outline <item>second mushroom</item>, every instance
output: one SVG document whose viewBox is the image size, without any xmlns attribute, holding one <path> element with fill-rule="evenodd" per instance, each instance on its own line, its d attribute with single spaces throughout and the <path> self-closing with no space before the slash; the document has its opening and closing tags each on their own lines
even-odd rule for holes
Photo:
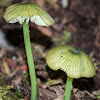
<svg viewBox="0 0 100 100">
<path fill-rule="evenodd" d="M 87 54 L 81 50 L 72 46 L 68 46 L 70 45 L 66 46 L 62 46 L 54 48 L 49 51 L 46 56 L 46 61 L 48 65 L 52 70 L 56 70 L 60 69 L 66 73 L 67 75 L 67 79 L 65 93 L 65 100 L 70 100 L 71 91 L 71 87 L 73 80 L 73 78 L 76 79 L 83 77 L 89 78 L 94 76 L 96 71 L 96 70 L 91 60 Z"/>
</svg>

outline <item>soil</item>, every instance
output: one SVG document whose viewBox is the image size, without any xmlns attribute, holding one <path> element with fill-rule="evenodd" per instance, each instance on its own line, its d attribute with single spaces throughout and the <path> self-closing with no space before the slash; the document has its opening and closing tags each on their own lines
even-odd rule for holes
<svg viewBox="0 0 100 100">
<path fill-rule="evenodd" d="M 41 7 L 45 9 L 54 19 L 55 20 L 55 24 L 49 27 L 45 28 L 45 27 L 41 28 L 33 23 L 30 23 L 30 31 L 31 41 L 33 56 L 35 62 L 35 66 L 37 81 L 37 100 L 64 100 L 65 86 L 67 77 L 65 73 L 59 70 L 57 71 L 50 70 L 46 63 L 46 54 L 51 48 L 62 45 L 72 45 L 81 49 L 85 51 L 91 58 L 93 62 L 97 69 L 96 74 L 93 78 L 81 78 L 73 81 L 71 100 L 99 100 L 100 98 L 100 44 L 100 10 L 99 12 L 100 6 L 100 0 L 69 0 L 69 2 L 68 6 L 64 8 L 62 4 L 61 0 L 33 0 L 36 2 L 41 5 Z M 22 31 L 22 26 L 18 24 L 20 23 L 14 24 L 8 24 L 3 18 L 1 23 L 0 21 L 0 27 L 4 33 L 9 44 L 8 48 L 4 47 L 0 47 L 0 89 L 2 86 L 3 93 L 7 92 L 5 93 L 7 94 L 3 94 L 4 98 L 0 100 L 30 100 L 31 92 L 31 90 L 29 74 L 26 55 L 25 53 L 24 42 Z M 29 1 L 34 2 L 31 0 L 13 0 L 9 1 L 13 4 L 13 3 L 17 3 L 23 1 Z M 68 34 L 69 38 L 66 38 L 64 31 Z M 9 88 L 7 86 L 14 86 Z"/>
</svg>

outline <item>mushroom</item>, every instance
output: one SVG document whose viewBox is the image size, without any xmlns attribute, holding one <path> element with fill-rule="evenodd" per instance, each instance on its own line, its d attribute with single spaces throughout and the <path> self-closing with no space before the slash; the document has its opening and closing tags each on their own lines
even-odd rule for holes
<svg viewBox="0 0 100 100">
<path fill-rule="evenodd" d="M 61 69 L 63 71 L 67 74 L 67 80 L 65 92 L 65 100 L 70 100 L 71 91 L 71 87 L 73 79 L 73 78 L 76 79 L 83 77 L 89 78 L 94 76 L 96 72 L 95 66 L 93 64 L 91 60 L 87 54 L 81 50 L 75 47 L 68 45 L 66 46 L 62 46 L 54 48 L 49 51 L 46 56 L 46 62 L 48 65 L 52 70 L 56 70 Z"/>
<path fill-rule="evenodd" d="M 31 84 L 31 100 L 36 100 L 36 77 L 34 63 L 32 53 L 30 41 L 29 26 L 29 19 L 32 23 L 33 21 L 36 25 L 45 26 L 49 26 L 55 23 L 54 22 L 54 21 L 51 16 L 47 13 L 38 5 L 34 3 L 19 3 L 17 4 L 16 4 L 9 6 L 6 10 L 4 14 L 4 19 L 9 23 L 13 23 L 20 22 L 18 23 L 23 24 L 24 41 L 25 43 L 26 52 L 28 63 L 30 76 Z"/>
</svg>

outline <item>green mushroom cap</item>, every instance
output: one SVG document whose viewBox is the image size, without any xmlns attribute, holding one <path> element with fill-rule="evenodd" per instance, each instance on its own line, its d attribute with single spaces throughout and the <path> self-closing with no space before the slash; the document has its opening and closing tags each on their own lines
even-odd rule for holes
<svg viewBox="0 0 100 100">
<path fill-rule="evenodd" d="M 92 62 L 90 58 L 86 53 L 79 49 L 68 45 L 69 46 L 62 46 L 54 48 L 49 51 L 46 56 L 46 61 L 48 65 L 52 70 L 56 70 L 60 69 L 65 72 L 66 72 L 68 76 L 72 78 L 77 78 L 75 79 L 82 77 L 88 77 L 86 78 L 93 77 L 95 75 L 96 71 L 95 67 Z"/>
<path fill-rule="evenodd" d="M 51 16 L 47 13 L 38 5 L 34 3 L 19 3 L 17 4 L 16 4 L 9 6 L 6 10 L 4 14 L 4 19 L 9 23 L 13 23 L 20 22 L 18 23 L 23 24 L 23 23 L 25 20 L 27 24 L 29 21 L 30 19 L 30 21 L 35 23 L 36 25 L 45 26 L 49 26 L 55 23 L 54 22 L 54 21 Z"/>
</svg>

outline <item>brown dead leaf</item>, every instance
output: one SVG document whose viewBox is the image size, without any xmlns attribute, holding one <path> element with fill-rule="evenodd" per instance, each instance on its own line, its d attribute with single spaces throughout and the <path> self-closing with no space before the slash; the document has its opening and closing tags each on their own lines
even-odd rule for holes
<svg viewBox="0 0 100 100">
<path fill-rule="evenodd" d="M 25 65 L 23 65 L 18 68 L 22 71 L 27 71 L 28 69 L 29 68 Z"/>
<path fill-rule="evenodd" d="M 16 88 L 17 88 L 17 87 L 20 83 L 22 79 L 22 77 L 20 76 L 16 76 L 14 80 L 12 82 L 13 87 Z"/>
<path fill-rule="evenodd" d="M 18 54 L 18 58 L 20 63 L 21 64 L 25 63 L 23 58 L 20 52 L 16 53 Z"/>
<path fill-rule="evenodd" d="M 0 58 L 1 58 L 5 55 L 5 51 L 2 47 L 0 50 Z"/>
<path fill-rule="evenodd" d="M 8 65 L 8 64 L 5 59 L 1 60 L 3 61 L 3 65 L 5 74 L 9 75 L 8 76 L 9 78 L 11 74 L 10 69 Z"/>
<path fill-rule="evenodd" d="M 67 23 L 67 19 L 64 15 L 64 18 L 62 20 L 62 25 L 66 24 Z"/>
<path fill-rule="evenodd" d="M 52 5 L 56 4 L 58 0 L 45 0 L 48 2 Z"/>
<path fill-rule="evenodd" d="M 51 37 L 53 33 L 52 32 L 49 28 L 37 26 L 38 29 L 45 35 L 49 37 Z"/>
<path fill-rule="evenodd" d="M 36 0 L 36 2 L 39 6 L 43 8 L 45 3 L 45 0 Z"/>
<path fill-rule="evenodd" d="M 48 87 L 49 90 L 55 92 L 57 96 L 57 98 L 55 99 L 59 100 L 63 100 L 64 94 L 63 96 L 64 92 L 64 88 L 63 90 L 62 86 L 58 85 L 59 86 L 52 86 Z"/>
</svg>

